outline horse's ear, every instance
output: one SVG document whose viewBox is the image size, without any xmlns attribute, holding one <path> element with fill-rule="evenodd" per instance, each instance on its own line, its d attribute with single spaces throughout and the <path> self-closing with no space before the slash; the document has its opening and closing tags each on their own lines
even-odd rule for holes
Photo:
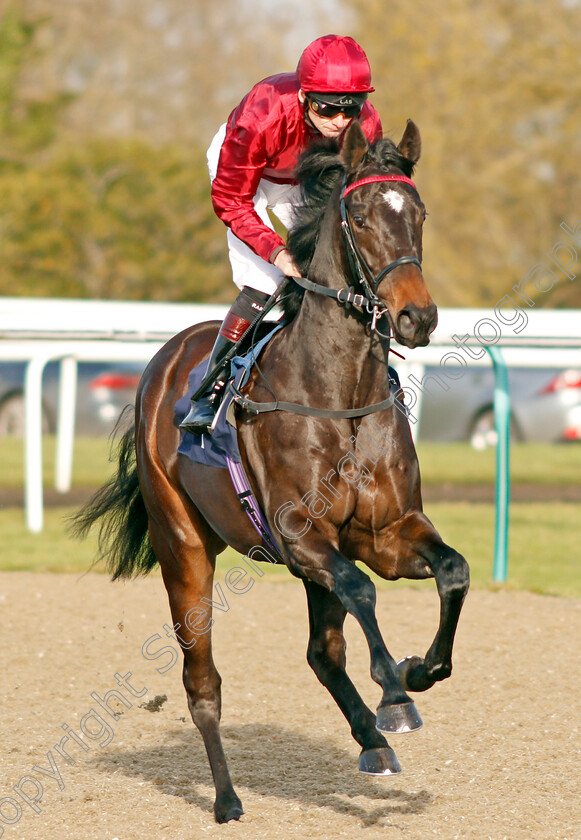
<svg viewBox="0 0 581 840">
<path fill-rule="evenodd" d="M 404 133 L 397 148 L 402 155 L 414 164 L 420 159 L 421 153 L 421 138 L 419 130 L 416 124 L 410 119 L 408 119 Z"/>
<path fill-rule="evenodd" d="M 348 170 L 353 170 L 358 166 L 366 153 L 369 147 L 367 139 L 358 121 L 354 120 L 346 131 L 341 151 L 340 158 L 342 165 Z"/>
</svg>

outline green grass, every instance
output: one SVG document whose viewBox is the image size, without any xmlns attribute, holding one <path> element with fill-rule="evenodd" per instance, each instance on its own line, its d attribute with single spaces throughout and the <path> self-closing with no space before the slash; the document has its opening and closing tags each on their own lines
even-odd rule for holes
<svg viewBox="0 0 581 840">
<path fill-rule="evenodd" d="M 508 587 L 526 589 L 547 594 L 581 597 L 581 564 L 579 560 L 579 546 L 581 542 L 581 504 L 564 504 L 554 503 L 513 503 L 510 508 L 508 559 Z M 492 582 L 492 572 L 495 510 L 493 505 L 437 502 L 426 505 L 426 513 L 438 529 L 443 539 L 463 554 L 470 564 L 472 581 L 477 586 L 489 586 Z"/>
<path fill-rule="evenodd" d="M 106 437 L 94 438 L 84 438 L 80 437 L 75 439 L 73 454 L 73 485 L 80 486 L 98 487 L 108 479 L 114 469 L 114 464 L 109 461 L 110 443 Z M 22 440 L 0 438 L 0 462 L 2 466 L 0 485 L 6 487 L 19 487 L 23 486 L 24 464 L 24 445 Z M 55 436 L 44 436 L 43 441 L 43 475 L 45 486 L 53 484 L 56 443 Z"/>
<path fill-rule="evenodd" d="M 492 483 L 495 477 L 495 450 L 475 451 L 467 444 L 420 443 L 417 448 L 423 483 Z M 581 476 L 581 445 L 575 444 L 556 445 L 546 444 L 516 444 L 511 447 L 511 479 L 513 483 L 568 484 L 578 484 Z M 114 466 L 109 460 L 110 443 L 106 438 L 77 438 L 74 445 L 73 482 L 76 486 L 99 486 L 110 476 Z M 0 438 L 1 486 L 20 487 L 23 481 L 23 442 Z M 52 483 L 55 452 L 55 438 L 48 436 L 43 441 L 44 480 L 47 486 Z"/>
<path fill-rule="evenodd" d="M 581 597 L 581 576 L 577 559 L 581 542 L 581 503 L 513 504 L 510 509 L 508 586 L 559 595 Z M 73 541 L 65 535 L 64 517 L 73 511 L 65 508 L 46 508 L 45 528 L 41 535 L 27 533 L 22 509 L 0 509 L 1 568 L 5 570 L 34 570 L 82 573 L 90 569 L 96 553 L 96 539 L 93 535 L 86 542 Z M 466 556 L 471 566 L 473 586 L 491 586 L 494 530 L 494 505 L 434 502 L 426 505 L 426 511 L 446 541 Z M 423 483 L 493 483 L 495 474 L 494 451 L 476 452 L 464 444 L 439 444 L 423 443 L 418 447 Z M 581 446 L 522 444 L 511 448 L 511 482 L 578 484 L 581 473 Z M 109 444 L 107 439 L 79 439 L 75 443 L 73 484 L 77 486 L 98 487 L 111 475 L 114 465 L 108 460 Z M 23 442 L 0 439 L 1 485 L 11 487 L 23 486 Z M 51 437 L 44 439 L 43 455 L 45 484 L 52 484 L 55 442 Z M 228 549 L 219 559 L 220 574 L 240 561 L 239 555 Z M 286 569 L 265 567 L 265 579 L 289 580 L 290 576 Z M 394 584 L 379 582 L 380 586 L 429 586 L 434 584 L 401 582 Z"/>
<path fill-rule="evenodd" d="M 581 575 L 578 561 L 581 538 L 581 504 L 512 504 L 507 586 L 555 595 L 581 597 Z M 0 540 L 3 547 L 0 567 L 4 570 L 23 570 L 80 573 L 90 570 L 96 551 L 96 539 L 94 535 L 84 542 L 70 539 L 65 533 L 64 518 L 72 509 L 53 509 L 45 510 L 45 530 L 39 535 L 29 533 L 26 529 L 23 512 L 19 510 L 0 510 Z M 426 506 L 426 511 L 445 540 L 465 556 L 471 567 L 472 584 L 476 587 L 491 586 L 492 571 L 494 507 L 490 505 L 432 503 Z M 228 548 L 219 558 L 218 567 L 221 576 L 229 568 L 242 562 L 239 554 Z M 260 564 L 264 571 L 264 580 L 292 580 L 287 569 Z M 432 582 L 413 583 L 406 581 L 391 583 L 377 580 L 381 588 L 408 586 L 433 586 Z M 103 571 L 102 566 L 96 566 L 95 571 Z"/>
<path fill-rule="evenodd" d="M 426 484 L 443 483 L 466 483 L 473 484 L 494 482 L 496 473 L 496 456 L 494 448 L 478 452 L 465 443 L 420 443 L 417 447 L 422 483 Z M 510 464 L 511 482 L 516 483 L 559 484 L 579 484 L 581 475 L 581 444 L 512 444 L 510 451 Z"/>
<path fill-rule="evenodd" d="M 19 509 L 0 509 L 0 540 L 3 547 L 0 569 L 4 571 L 20 570 L 82 573 L 89 570 L 97 551 L 97 542 L 94 533 L 85 541 L 71 540 L 65 532 L 65 516 L 74 512 L 71 508 L 47 508 L 44 517 L 44 530 L 39 534 L 32 534 L 27 530 L 23 511 Z"/>
</svg>

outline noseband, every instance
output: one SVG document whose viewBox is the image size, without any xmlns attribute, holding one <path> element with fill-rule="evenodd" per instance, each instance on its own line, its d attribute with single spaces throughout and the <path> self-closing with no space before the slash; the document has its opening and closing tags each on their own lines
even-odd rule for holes
<svg viewBox="0 0 581 840">
<path fill-rule="evenodd" d="M 404 264 L 415 264 L 421 269 L 421 261 L 412 255 L 402 256 L 391 262 L 375 275 L 363 255 L 357 243 L 345 202 L 346 196 L 358 187 L 379 182 L 403 182 L 417 189 L 415 183 L 405 175 L 392 174 L 371 176 L 356 181 L 347 186 L 345 174 L 343 182 L 340 199 L 341 228 L 345 242 L 351 275 L 364 290 L 364 294 L 356 294 L 353 288 L 333 290 L 304 278 L 292 278 L 297 284 L 308 290 L 333 297 L 340 303 L 361 306 L 372 316 L 371 330 L 376 330 L 378 320 L 387 312 L 387 308 L 377 296 L 377 290 L 381 282 L 391 271 Z"/>
</svg>

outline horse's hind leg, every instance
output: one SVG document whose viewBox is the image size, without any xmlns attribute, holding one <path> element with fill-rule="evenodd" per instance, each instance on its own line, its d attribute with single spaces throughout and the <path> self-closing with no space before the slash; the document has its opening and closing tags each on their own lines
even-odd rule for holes
<svg viewBox="0 0 581 840">
<path fill-rule="evenodd" d="M 308 601 L 310 633 L 307 654 L 307 660 L 320 681 L 328 690 L 350 724 L 352 735 L 362 748 L 359 763 L 360 772 L 376 775 L 386 775 L 401 772 L 401 768 L 393 751 L 382 734 L 376 729 L 376 716 L 364 703 L 346 672 L 346 646 L 343 630 L 346 611 L 336 595 L 313 581 L 304 580 Z"/>
<path fill-rule="evenodd" d="M 215 553 L 209 551 L 195 529 L 188 528 L 187 538 L 184 538 L 185 524 L 181 525 L 181 535 L 179 539 L 155 523 L 150 523 L 150 536 L 161 567 L 164 581 L 168 594 L 175 632 L 184 654 L 183 679 L 191 715 L 204 740 L 216 790 L 214 809 L 216 821 L 222 823 L 240 817 L 243 812 L 242 805 L 232 785 L 222 744 L 219 728 L 221 712 L 221 679 L 213 661 L 211 646 L 211 606 Z M 205 527 L 200 522 L 200 531 Z"/>
</svg>

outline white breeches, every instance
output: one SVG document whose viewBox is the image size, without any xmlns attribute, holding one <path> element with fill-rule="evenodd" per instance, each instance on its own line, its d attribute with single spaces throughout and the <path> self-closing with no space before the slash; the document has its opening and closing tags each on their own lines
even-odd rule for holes
<svg viewBox="0 0 581 840">
<path fill-rule="evenodd" d="M 280 270 L 260 257 L 228 229 L 227 234 L 228 247 L 234 282 L 238 288 L 249 286 L 269 295 L 273 294 L 284 277 Z M 255 211 L 268 228 L 274 229 L 268 212 L 269 208 L 289 231 L 292 225 L 293 210 L 299 201 L 300 189 L 297 185 L 276 184 L 265 179 L 261 179 L 254 200 Z M 207 152 L 207 161 L 211 180 L 215 178 L 221 146 L 225 137 L 226 124 L 223 124 L 215 136 Z"/>
</svg>

